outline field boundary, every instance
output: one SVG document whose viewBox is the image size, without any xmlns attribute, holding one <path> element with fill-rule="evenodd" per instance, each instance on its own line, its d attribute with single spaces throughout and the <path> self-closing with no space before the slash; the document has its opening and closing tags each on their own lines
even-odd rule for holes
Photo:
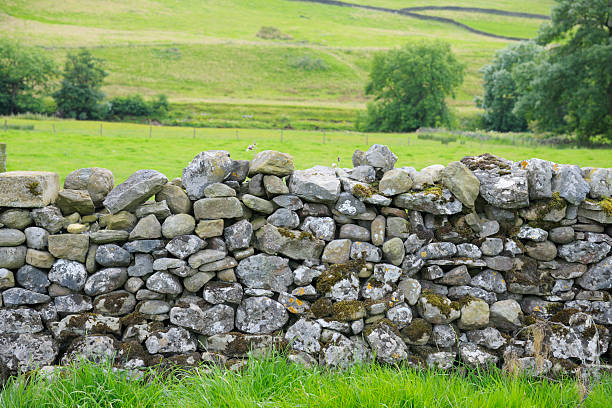
<svg viewBox="0 0 612 408">
<path fill-rule="evenodd" d="M 467 25 L 452 19 L 443 17 L 425 15 L 413 12 L 408 9 L 395 9 L 384 7 L 358 4 L 335 0 L 289 0 L 291 1 L 308 2 L 334 6 L 358 8 L 396 14 L 426 21 L 434 21 L 454 25 L 472 33 L 492 38 L 511 41 L 521 41 L 528 40 L 528 38 L 517 37 L 498 35 L 473 28 Z"/>
<path fill-rule="evenodd" d="M 410 12 L 425 11 L 435 10 L 440 11 L 453 11 L 477 13 L 490 14 L 531 19 L 539 19 L 550 20 L 550 16 L 546 15 L 521 12 L 514 12 L 510 11 L 486 8 L 463 7 L 459 6 L 422 6 L 418 7 L 412 7 L 399 9 Z"/>
</svg>

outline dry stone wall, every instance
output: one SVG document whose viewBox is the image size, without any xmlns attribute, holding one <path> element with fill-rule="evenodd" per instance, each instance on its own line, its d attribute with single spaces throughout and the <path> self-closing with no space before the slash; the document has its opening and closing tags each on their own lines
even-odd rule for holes
<svg viewBox="0 0 612 408">
<path fill-rule="evenodd" d="M 276 346 L 286 348 L 292 361 L 341 368 L 360 360 L 375 358 L 382 363 L 404 363 L 446 369 L 459 364 L 508 366 L 538 373 L 570 372 L 579 366 L 610 363 L 612 263 L 612 169 L 582 168 L 535 159 L 513 162 L 487 154 L 425 169 L 394 168 L 397 158 L 386 146 L 372 145 L 366 152 L 355 151 L 352 169 L 321 167 L 295 171 L 291 155 L 273 151 L 258 152 L 251 161 L 233 160 L 226 151 L 203 151 L 184 168 L 182 178 L 170 181 L 156 170 L 139 170 L 116 187 L 112 172 L 101 168 L 82 168 L 68 175 L 61 191 L 57 174 L 38 172 L 9 172 L 0 175 L 0 360 L 12 373 L 84 359 L 114 358 L 116 366 L 133 369 L 162 362 L 186 365 L 209 363 L 240 364 L 250 351 Z"/>
</svg>

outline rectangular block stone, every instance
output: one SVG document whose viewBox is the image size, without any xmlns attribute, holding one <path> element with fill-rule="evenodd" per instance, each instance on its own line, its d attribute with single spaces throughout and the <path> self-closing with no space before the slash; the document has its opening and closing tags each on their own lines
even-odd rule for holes
<svg viewBox="0 0 612 408">
<path fill-rule="evenodd" d="M 6 207 L 29 208 L 43 207 L 54 202 L 58 195 L 60 184 L 58 174 L 51 172 L 27 171 L 13 171 L 0 174 L 0 207 Z"/>
<path fill-rule="evenodd" d="M 48 248 L 50 253 L 57 258 L 78 261 L 82 263 L 85 262 L 89 244 L 89 236 L 82 234 L 64 234 L 60 235 L 50 235 L 48 238 Z"/>
</svg>

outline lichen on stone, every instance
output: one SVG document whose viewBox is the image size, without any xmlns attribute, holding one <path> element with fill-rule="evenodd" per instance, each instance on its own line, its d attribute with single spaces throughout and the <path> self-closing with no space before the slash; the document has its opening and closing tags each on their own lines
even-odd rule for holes
<svg viewBox="0 0 612 408">
<path fill-rule="evenodd" d="M 332 305 L 333 311 L 333 315 L 334 319 L 341 321 L 347 321 L 354 320 L 355 313 L 365 309 L 363 302 L 356 300 L 344 300 L 336 302 Z"/>
<path fill-rule="evenodd" d="M 446 298 L 439 295 L 435 293 L 429 289 L 427 289 L 422 292 L 421 296 L 425 298 L 429 304 L 435 307 L 444 315 L 448 318 L 451 314 L 451 310 L 455 310 L 459 311 L 461 307 L 459 303 L 455 301 L 451 301 L 450 303 L 445 302 Z"/>
<path fill-rule="evenodd" d="M 356 197 L 361 198 L 367 198 L 371 197 L 376 194 L 378 194 L 378 191 L 372 187 L 367 185 L 361 184 L 356 184 L 353 189 L 353 193 Z"/>
<path fill-rule="evenodd" d="M 600 201 L 599 204 L 606 215 L 611 216 L 612 216 L 612 198 L 608 197 Z"/>
</svg>

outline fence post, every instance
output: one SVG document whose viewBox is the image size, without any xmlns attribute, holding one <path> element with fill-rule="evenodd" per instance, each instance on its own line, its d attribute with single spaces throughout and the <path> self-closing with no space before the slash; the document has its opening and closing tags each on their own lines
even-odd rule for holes
<svg viewBox="0 0 612 408">
<path fill-rule="evenodd" d="M 100 126 L 99 133 L 101 137 L 103 134 L 103 127 L 102 123 L 100 123 Z"/>
<path fill-rule="evenodd" d="M 149 138 L 152 138 L 152 127 L 150 124 L 149 133 Z"/>
<path fill-rule="evenodd" d="M 239 136 L 238 129 L 236 129 L 235 132 L 236 140 L 239 141 Z"/>
<path fill-rule="evenodd" d="M 196 137 L 196 129 L 194 126 L 193 131 L 193 139 L 197 138 Z"/>
<path fill-rule="evenodd" d="M 280 141 L 282 144 L 283 140 L 283 130 L 281 127 Z"/>
<path fill-rule="evenodd" d="M 55 124 L 52 124 L 52 129 L 54 136 L 56 133 L 56 131 Z"/>
<path fill-rule="evenodd" d="M 4 119 L 4 130 L 6 133 L 8 129 L 7 120 L 8 119 Z"/>
<path fill-rule="evenodd" d="M 6 172 L 6 160 L 7 162 L 6 147 L 7 149 L 6 143 L 0 143 L 0 173 Z"/>
</svg>

